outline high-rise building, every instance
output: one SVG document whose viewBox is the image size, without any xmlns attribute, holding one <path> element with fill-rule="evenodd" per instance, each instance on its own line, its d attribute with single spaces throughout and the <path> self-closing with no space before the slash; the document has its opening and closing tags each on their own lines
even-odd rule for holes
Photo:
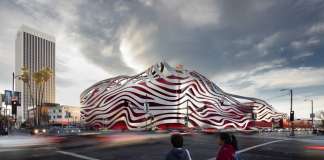
<svg viewBox="0 0 324 160">
<path fill-rule="evenodd" d="M 55 103 L 55 37 L 35 30 L 29 27 L 23 25 L 19 30 L 17 34 L 15 45 L 16 45 L 15 56 L 15 70 L 16 74 L 20 73 L 22 67 L 26 67 L 29 71 L 31 76 L 33 73 L 45 68 L 48 67 L 53 71 L 53 75 L 46 83 L 44 88 L 44 92 L 43 103 Z M 28 85 L 23 83 L 22 81 L 16 80 L 16 90 L 22 93 L 21 97 L 22 105 L 17 114 L 17 120 L 21 122 L 25 121 L 28 116 L 28 110 L 30 110 L 32 106 L 32 96 L 39 102 L 40 98 L 40 94 L 35 95 L 36 91 L 36 85 L 33 81 L 31 84 L 30 90 L 28 89 Z"/>
</svg>

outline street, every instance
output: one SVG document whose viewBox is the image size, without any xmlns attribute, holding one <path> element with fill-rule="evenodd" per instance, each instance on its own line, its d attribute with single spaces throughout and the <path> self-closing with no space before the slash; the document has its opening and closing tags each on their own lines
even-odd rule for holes
<svg viewBox="0 0 324 160">
<path fill-rule="evenodd" d="M 131 133 L 127 133 L 102 134 L 73 136 L 67 137 L 52 138 L 51 143 L 27 147 L 7 147 L 0 144 L 1 160 L 32 160 L 36 159 L 59 160 L 65 159 L 80 160 L 126 160 L 130 159 L 143 160 L 163 160 L 166 154 L 170 149 L 169 134 L 155 134 Z M 251 135 L 237 134 L 237 138 L 239 142 L 239 151 L 241 159 L 250 160 L 301 160 L 324 160 L 324 136 L 300 135 L 293 138 L 289 138 L 276 133 L 274 134 L 257 134 Z M 204 160 L 215 159 L 216 153 L 218 148 L 217 141 L 217 135 L 195 134 L 184 136 L 185 145 L 191 152 L 193 160 Z M 0 143 L 4 137 L 0 137 Z"/>
</svg>

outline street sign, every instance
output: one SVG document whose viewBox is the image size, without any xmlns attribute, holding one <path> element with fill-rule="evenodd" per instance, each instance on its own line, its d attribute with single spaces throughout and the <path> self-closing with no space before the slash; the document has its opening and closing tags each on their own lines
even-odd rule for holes
<svg viewBox="0 0 324 160">
<path fill-rule="evenodd" d="M 12 91 L 8 90 L 5 90 L 5 95 L 4 99 L 5 105 L 11 105 L 12 95 Z"/>
</svg>

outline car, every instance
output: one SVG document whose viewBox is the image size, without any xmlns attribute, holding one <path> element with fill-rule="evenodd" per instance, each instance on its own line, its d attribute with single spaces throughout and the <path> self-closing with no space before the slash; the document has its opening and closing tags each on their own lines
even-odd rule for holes
<svg viewBox="0 0 324 160">
<path fill-rule="evenodd" d="M 38 127 L 36 128 L 32 128 L 31 130 L 31 134 L 34 135 L 43 135 L 47 133 L 47 129 L 46 128 L 42 128 Z"/>
</svg>

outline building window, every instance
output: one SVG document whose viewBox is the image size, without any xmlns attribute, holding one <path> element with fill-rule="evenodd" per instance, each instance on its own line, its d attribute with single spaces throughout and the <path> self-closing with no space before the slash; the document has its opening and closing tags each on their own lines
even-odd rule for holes
<svg viewBox="0 0 324 160">
<path fill-rule="evenodd" d="M 59 113 L 62 113 L 62 111 L 63 110 L 59 109 Z"/>
<path fill-rule="evenodd" d="M 57 115 L 58 120 L 59 119 L 63 117 L 61 115 Z"/>
</svg>

